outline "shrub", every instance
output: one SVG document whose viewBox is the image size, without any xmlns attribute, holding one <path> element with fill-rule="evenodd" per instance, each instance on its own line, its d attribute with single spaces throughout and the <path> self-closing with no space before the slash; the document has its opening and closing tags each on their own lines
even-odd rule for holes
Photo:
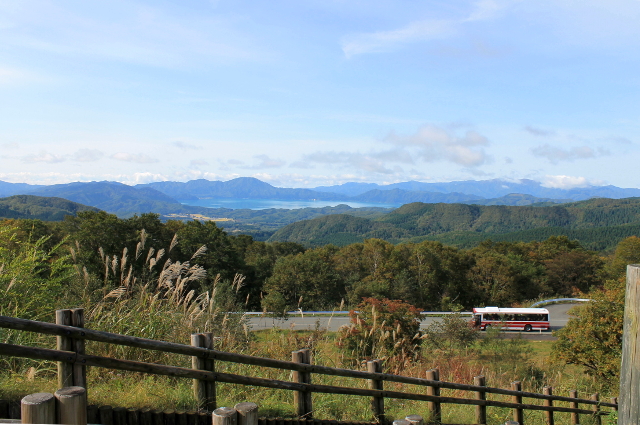
<svg viewBox="0 0 640 425">
<path fill-rule="evenodd" d="M 372 298 L 365 298 L 358 306 L 358 311 L 350 311 L 351 324 L 339 330 L 338 345 L 349 360 L 358 363 L 364 360 L 379 359 L 390 359 L 396 368 L 401 368 L 409 362 L 417 357 L 421 340 L 420 327 L 420 310 L 404 301 Z"/>
<path fill-rule="evenodd" d="M 431 324 L 425 331 L 423 338 L 427 343 L 429 349 L 445 350 L 449 352 L 467 348 L 474 344 L 478 336 L 478 330 L 472 327 L 467 319 L 463 318 L 460 313 L 454 313 L 449 315 L 445 315 L 442 319 Z"/>
</svg>

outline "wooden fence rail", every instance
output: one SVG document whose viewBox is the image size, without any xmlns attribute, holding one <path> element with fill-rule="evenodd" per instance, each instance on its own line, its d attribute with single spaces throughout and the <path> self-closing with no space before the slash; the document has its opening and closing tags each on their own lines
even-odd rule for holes
<svg viewBox="0 0 640 425">
<path fill-rule="evenodd" d="M 597 418 L 610 413 L 599 408 L 606 407 L 617 409 L 615 399 L 610 403 L 600 401 L 597 396 L 588 399 L 578 398 L 576 392 L 570 397 L 553 395 L 550 389 L 544 394 L 520 391 L 520 385 L 513 385 L 511 389 L 487 387 L 483 377 L 477 377 L 472 385 L 440 381 L 437 372 L 428 374 L 428 379 L 408 377 L 383 373 L 380 362 L 368 367 L 368 372 L 312 365 L 309 350 L 302 350 L 292 353 L 294 362 L 284 361 L 225 352 L 212 349 L 212 335 L 192 338 L 192 346 L 103 332 L 65 324 L 54 324 L 4 316 L 0 316 L 0 327 L 52 335 L 68 340 L 63 350 L 39 348 L 0 343 L 0 355 L 55 361 L 69 366 L 59 367 L 66 375 L 66 382 L 83 382 L 87 366 L 146 373 L 193 379 L 195 393 L 201 408 L 211 411 L 215 408 L 215 383 L 220 382 L 294 391 L 296 410 L 299 417 L 312 418 L 312 393 L 341 394 L 371 397 L 374 418 L 385 423 L 384 408 L 384 398 L 424 401 L 428 402 L 434 420 L 441 420 L 441 404 L 455 404 L 476 406 L 476 424 L 486 424 L 486 407 L 513 408 L 514 421 L 523 424 L 523 410 L 545 411 L 548 424 L 553 425 L 553 412 L 570 413 L 573 425 L 579 423 L 579 415 L 593 415 Z M 190 356 L 194 359 L 193 369 L 90 355 L 84 352 L 84 340 L 97 341 Z M 294 382 L 259 378 L 215 371 L 212 361 L 222 361 L 294 371 Z M 368 381 L 368 389 L 314 384 L 310 381 L 312 374 L 319 374 L 363 379 Z M 415 385 L 427 388 L 427 394 L 383 390 L 383 381 Z M 452 397 L 440 395 L 440 389 L 464 390 L 471 393 L 469 398 Z M 511 396 L 509 402 L 486 399 L 488 394 Z M 522 403 L 523 398 L 543 400 L 543 404 L 532 404 Z M 578 404 L 590 405 L 592 409 L 579 409 Z M 559 406 L 553 402 L 569 403 L 569 407 Z"/>
</svg>

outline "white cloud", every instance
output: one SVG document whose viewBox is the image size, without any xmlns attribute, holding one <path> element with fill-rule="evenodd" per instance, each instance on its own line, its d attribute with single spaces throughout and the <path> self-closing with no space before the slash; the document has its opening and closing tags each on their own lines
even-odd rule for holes
<svg viewBox="0 0 640 425">
<path fill-rule="evenodd" d="M 303 156 L 302 164 L 311 164 L 313 163 L 327 165 L 342 166 L 346 165 L 352 169 L 379 174 L 392 174 L 398 170 L 398 167 L 390 168 L 385 165 L 386 161 L 380 158 L 381 153 L 364 154 L 357 152 L 340 152 L 327 151 L 323 152 L 318 152 Z"/>
<path fill-rule="evenodd" d="M 142 184 L 154 182 L 164 181 L 168 181 L 170 179 L 166 176 L 161 174 L 156 173 L 144 172 L 135 173 L 130 177 L 128 181 L 122 183 L 129 184 Z"/>
<path fill-rule="evenodd" d="M 411 22 L 403 27 L 391 30 L 354 34 L 343 37 L 342 42 L 342 50 L 347 58 L 360 54 L 386 52 L 395 50 L 410 43 L 423 42 L 451 37 L 459 33 L 465 23 L 492 19 L 514 1 L 479 0 L 473 4 L 472 8 L 465 16 L 446 19 L 424 19 Z"/>
<path fill-rule="evenodd" d="M 54 154 L 48 152 L 43 150 L 36 154 L 27 155 L 22 157 L 22 161 L 28 163 L 51 163 L 49 164 L 64 162 L 65 158 L 61 156 Z"/>
<path fill-rule="evenodd" d="M 242 168 L 253 169 L 276 168 L 280 168 L 286 164 L 284 160 L 270 158 L 268 155 L 263 154 L 261 155 L 254 156 L 255 159 L 259 160 L 258 164 L 251 166 L 244 167 Z"/>
<path fill-rule="evenodd" d="M 87 56 L 110 60 L 175 68 L 205 63 L 217 63 L 230 60 L 254 61 L 264 56 L 264 51 L 252 45 L 260 40 L 252 40 L 250 35 L 238 28 L 242 22 L 237 16 L 211 12 L 203 13 L 193 12 L 183 9 L 178 14 L 170 4 L 159 7 L 139 3 L 113 0 L 105 7 L 92 2 L 77 3 L 72 7 L 62 2 L 40 2 L 35 9 L 31 1 L 16 5 L 0 1 L 0 14 L 15 24 L 10 28 L 0 29 L 4 44 L 66 56 Z"/>
<path fill-rule="evenodd" d="M 191 160 L 190 163 L 191 166 L 205 166 L 210 164 L 206 161 L 204 160 Z"/>
<path fill-rule="evenodd" d="M 573 161 L 581 159 L 587 159 L 610 155 L 609 151 L 603 148 L 594 149 L 587 146 L 583 146 L 573 147 L 569 149 L 563 149 L 546 144 L 531 149 L 531 152 L 538 157 L 545 158 L 551 163 L 556 164 L 561 161 Z"/>
<path fill-rule="evenodd" d="M 413 22 L 402 28 L 394 30 L 362 34 L 357 34 L 348 36 L 343 39 L 342 50 L 347 58 L 360 54 L 385 52 L 396 49 L 398 46 L 419 41 L 427 41 L 450 36 L 455 32 L 453 22 L 447 21 L 427 20 Z"/>
<path fill-rule="evenodd" d="M 388 136 L 386 141 L 395 145 L 413 148 L 416 156 L 427 162 L 446 161 L 467 167 L 475 167 L 486 163 L 489 159 L 483 147 L 489 146 L 490 142 L 486 137 L 473 130 L 466 131 L 461 137 L 440 127 L 428 125 L 419 129 L 415 134 L 408 136 L 399 136 L 393 133 Z"/>
<path fill-rule="evenodd" d="M 148 156 L 144 154 L 136 154 L 121 152 L 119 152 L 112 155 L 111 154 L 111 158 L 115 160 L 127 162 L 131 162 L 143 164 L 155 163 L 159 161 L 154 158 Z"/>
<path fill-rule="evenodd" d="M 104 157 L 104 153 L 96 149 L 80 149 L 72 155 L 71 159 L 74 161 L 83 162 L 92 162 L 97 161 Z"/>
<path fill-rule="evenodd" d="M 592 186 L 589 180 L 584 177 L 580 177 L 561 175 L 557 175 L 555 176 L 546 176 L 542 181 L 542 186 L 550 188 L 565 189 L 580 188 Z"/>
<path fill-rule="evenodd" d="M 171 145 L 180 149 L 184 151 L 189 150 L 194 150 L 203 149 L 201 148 L 203 147 L 194 145 L 180 141 L 174 141 Z"/>
<path fill-rule="evenodd" d="M 525 125 L 524 130 L 530 134 L 540 137 L 547 137 L 555 135 L 555 132 L 551 130 L 547 130 L 538 128 L 531 126 L 526 126 Z"/>
</svg>

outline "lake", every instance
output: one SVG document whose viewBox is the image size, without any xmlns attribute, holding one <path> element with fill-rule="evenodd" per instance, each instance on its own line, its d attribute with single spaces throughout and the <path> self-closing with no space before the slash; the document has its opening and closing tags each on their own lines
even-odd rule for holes
<svg viewBox="0 0 640 425">
<path fill-rule="evenodd" d="M 369 203 L 338 201 L 286 201 L 280 200 L 258 199 L 219 198 L 215 199 L 181 200 L 179 201 L 185 205 L 213 208 L 244 209 L 258 210 L 275 208 L 278 209 L 293 209 L 312 208 L 333 207 L 342 204 L 347 205 L 353 208 L 371 207 L 392 208 L 398 208 L 402 204 L 391 204 Z"/>
</svg>

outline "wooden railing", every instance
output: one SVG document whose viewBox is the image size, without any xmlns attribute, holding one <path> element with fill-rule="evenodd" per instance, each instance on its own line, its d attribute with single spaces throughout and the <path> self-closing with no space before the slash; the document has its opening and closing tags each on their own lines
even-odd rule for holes
<svg viewBox="0 0 640 425">
<path fill-rule="evenodd" d="M 436 371 L 429 372 L 427 379 L 383 373 L 380 360 L 368 362 L 368 371 L 335 368 L 310 364 L 309 349 L 292 352 L 292 362 L 212 350 L 211 335 L 194 333 L 191 346 L 99 331 L 83 328 L 82 309 L 58 311 L 56 317 L 61 324 L 57 324 L 0 316 L 0 327 L 58 336 L 57 350 L 0 343 L 0 355 L 46 360 L 58 362 L 60 388 L 71 385 L 86 387 L 86 366 L 194 379 L 195 395 L 203 410 L 211 411 L 216 408 L 216 382 L 255 386 L 293 391 L 297 416 L 312 419 L 314 393 L 342 394 L 370 397 L 374 419 L 381 423 L 386 422 L 384 405 L 385 399 L 415 400 L 428 402 L 432 421 L 440 423 L 442 419 L 442 404 L 453 404 L 475 406 L 475 424 L 487 424 L 487 407 L 513 408 L 513 420 L 523 425 L 525 410 L 545 411 L 548 425 L 554 425 L 554 414 L 559 412 L 571 414 L 571 424 L 580 424 L 579 415 L 592 415 L 599 424 L 601 416 L 617 409 L 617 401 L 602 402 L 596 393 L 588 399 L 578 398 L 576 391 L 566 397 L 553 394 L 551 387 L 545 387 L 544 394 L 521 391 L 520 382 L 513 382 L 511 389 L 487 387 L 484 377 L 475 377 L 473 385 L 440 381 Z M 193 360 L 191 369 L 187 368 L 90 355 L 85 353 L 84 343 L 88 340 L 191 356 Z M 293 371 L 293 381 L 275 380 L 214 371 L 216 361 L 223 361 Z M 314 374 L 346 377 L 367 380 L 369 389 L 312 384 Z M 385 381 L 426 387 L 426 394 L 384 390 Z M 470 392 L 467 398 L 444 396 L 440 395 L 441 388 Z M 488 399 L 487 394 L 506 396 L 508 401 Z M 542 401 L 542 404 L 523 403 L 524 398 Z M 587 404 L 588 409 L 579 407 Z M 611 410 L 602 410 L 602 406 Z"/>
</svg>

